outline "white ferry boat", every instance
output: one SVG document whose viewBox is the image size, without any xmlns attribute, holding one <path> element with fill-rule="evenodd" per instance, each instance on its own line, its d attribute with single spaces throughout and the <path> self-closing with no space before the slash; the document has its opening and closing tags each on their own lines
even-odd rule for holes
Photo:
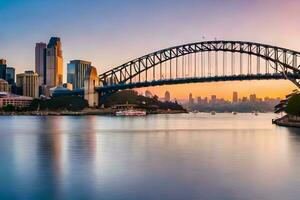
<svg viewBox="0 0 300 200">
<path fill-rule="evenodd" d="M 114 114 L 117 116 L 146 116 L 147 112 L 146 114 L 146 111 L 141 110 L 137 110 L 129 109 L 131 110 L 126 110 L 118 111 Z"/>
</svg>

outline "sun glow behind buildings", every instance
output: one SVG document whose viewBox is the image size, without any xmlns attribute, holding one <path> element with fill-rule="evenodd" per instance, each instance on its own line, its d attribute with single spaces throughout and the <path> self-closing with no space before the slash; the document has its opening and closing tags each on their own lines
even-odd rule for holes
<svg viewBox="0 0 300 200">
<path fill-rule="evenodd" d="M 296 87 L 294 84 L 287 80 L 266 80 L 262 81 L 238 81 L 224 82 L 204 83 L 188 84 L 178 85 L 160 86 L 148 88 L 143 88 L 137 89 L 138 92 L 143 93 L 147 90 L 151 91 L 152 94 L 157 94 L 160 98 L 164 96 L 165 91 L 170 91 L 172 99 L 174 98 L 184 100 L 188 99 L 189 92 L 191 93 L 196 97 L 203 97 L 207 96 L 216 95 L 227 100 L 232 100 L 232 91 L 238 91 L 240 96 L 249 96 L 249 94 L 255 94 L 261 98 L 267 97 L 276 98 L 278 97 L 283 98 L 288 94 L 292 92 Z"/>
</svg>

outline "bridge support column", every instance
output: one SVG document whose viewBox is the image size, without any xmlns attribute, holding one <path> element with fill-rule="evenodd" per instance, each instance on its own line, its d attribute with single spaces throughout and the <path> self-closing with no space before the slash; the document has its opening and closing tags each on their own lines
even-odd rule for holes
<svg viewBox="0 0 300 200">
<path fill-rule="evenodd" d="M 90 107 L 95 107 L 99 105 L 99 98 L 98 94 L 95 90 L 95 88 L 98 84 L 99 86 L 99 79 L 98 77 L 96 68 L 91 66 L 91 67 L 88 68 L 86 72 L 86 76 L 84 82 L 84 99 L 88 101 L 89 108 Z"/>
</svg>

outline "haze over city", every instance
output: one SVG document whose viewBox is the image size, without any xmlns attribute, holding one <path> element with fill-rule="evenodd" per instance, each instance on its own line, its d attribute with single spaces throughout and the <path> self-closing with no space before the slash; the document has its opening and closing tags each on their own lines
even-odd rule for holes
<svg viewBox="0 0 300 200">
<path fill-rule="evenodd" d="M 34 69 L 34 47 L 36 42 L 46 41 L 52 36 L 60 37 L 62 41 L 64 68 L 64 79 L 66 79 L 67 63 L 73 59 L 80 59 L 92 61 L 99 74 L 132 59 L 163 48 L 196 41 L 222 39 L 253 41 L 285 47 L 296 50 L 300 50 L 299 30 L 298 21 L 300 14 L 297 9 L 300 5 L 299 1 L 293 0 L 288 1 L 270 0 L 240 1 L 236 0 L 226 1 L 146 1 L 88 1 L 79 0 L 75 2 L 70 0 L 60 1 L 56 0 L 50 1 L 42 1 L 34 0 L 22 1 L 18 0 L 12 1 L 0 0 L 0 17 L 1 25 L 6 30 L 0 32 L 0 43 L 6 48 L 1 48 L 1 56 L 7 59 L 8 65 L 15 67 L 18 74 L 26 69 Z M 164 86 L 148 89 L 161 97 L 167 89 L 178 99 L 186 98 L 191 91 L 196 96 L 209 96 L 213 94 L 230 100 L 232 90 L 236 90 L 244 96 L 255 92 L 258 96 L 283 97 L 295 88 L 293 84 L 288 81 L 244 81 L 242 82 L 227 82 Z"/>
</svg>

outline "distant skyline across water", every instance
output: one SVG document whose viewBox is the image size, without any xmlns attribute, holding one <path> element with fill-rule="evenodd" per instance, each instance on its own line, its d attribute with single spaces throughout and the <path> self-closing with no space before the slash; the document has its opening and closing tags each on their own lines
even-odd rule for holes
<svg viewBox="0 0 300 200">
<path fill-rule="evenodd" d="M 192 94 L 192 97 L 196 104 L 199 98 L 203 100 L 206 98 L 209 102 L 211 100 L 212 96 L 217 96 L 215 97 L 219 100 L 224 100 L 228 102 L 233 102 L 233 92 L 237 92 L 237 98 L 238 102 L 244 101 L 243 100 L 243 98 L 247 98 L 247 101 L 249 101 L 251 95 L 255 95 L 257 101 L 274 100 L 276 100 L 283 99 L 279 96 L 275 97 L 271 97 L 267 95 L 263 96 L 258 96 L 255 92 L 253 93 L 245 93 L 243 92 L 241 93 L 237 91 L 228 91 L 226 97 L 217 95 L 213 92 L 209 93 L 206 94 L 197 92 L 198 93 L 194 93 L 186 91 L 187 95 L 181 98 L 179 98 L 173 95 L 173 93 L 167 90 L 162 94 L 163 93 L 152 93 L 149 89 L 145 88 L 141 89 L 138 89 L 139 94 L 144 96 L 148 96 L 145 93 L 151 92 L 151 96 L 158 96 L 160 100 L 164 101 L 165 97 L 165 92 L 168 91 L 170 95 L 170 100 L 173 101 L 178 101 L 181 103 L 188 103 L 189 101 L 189 95 Z"/>
<path fill-rule="evenodd" d="M 157 50 L 173 46 L 196 41 L 220 39 L 229 40 L 241 40 L 258 42 L 280 46 L 300 51 L 300 45 L 298 20 L 300 16 L 299 10 L 300 2 L 295 0 L 284 1 L 278 0 L 259 0 L 251 1 L 245 0 L 215 1 L 205 0 L 196 1 L 192 0 L 183 1 L 173 0 L 160 1 L 156 0 L 148 1 L 140 1 L 134 0 L 128 1 L 114 0 L 110 1 L 56 0 L 49 1 L 31 0 L 24 1 L 18 0 L 9 1 L 5 0 L 0 0 L 0 19 L 3 29 L 0 33 L 0 57 L 7 59 L 8 65 L 16 68 L 16 72 L 20 73 L 27 69 L 34 69 L 34 48 L 36 42 L 47 41 L 52 36 L 61 37 L 64 63 L 64 79 L 66 80 L 67 63 L 72 59 L 90 60 L 100 73 L 122 64 L 127 61 Z M 187 95 L 186 91 L 190 91 L 196 95 L 214 93 L 221 97 L 228 98 L 233 90 L 238 90 L 246 94 L 256 92 L 258 96 L 283 97 L 295 88 L 289 81 L 244 81 L 242 82 L 227 82 L 155 87 L 149 89 L 158 94 L 163 94 L 165 90 L 170 90 L 176 97 L 181 98 Z"/>
</svg>

